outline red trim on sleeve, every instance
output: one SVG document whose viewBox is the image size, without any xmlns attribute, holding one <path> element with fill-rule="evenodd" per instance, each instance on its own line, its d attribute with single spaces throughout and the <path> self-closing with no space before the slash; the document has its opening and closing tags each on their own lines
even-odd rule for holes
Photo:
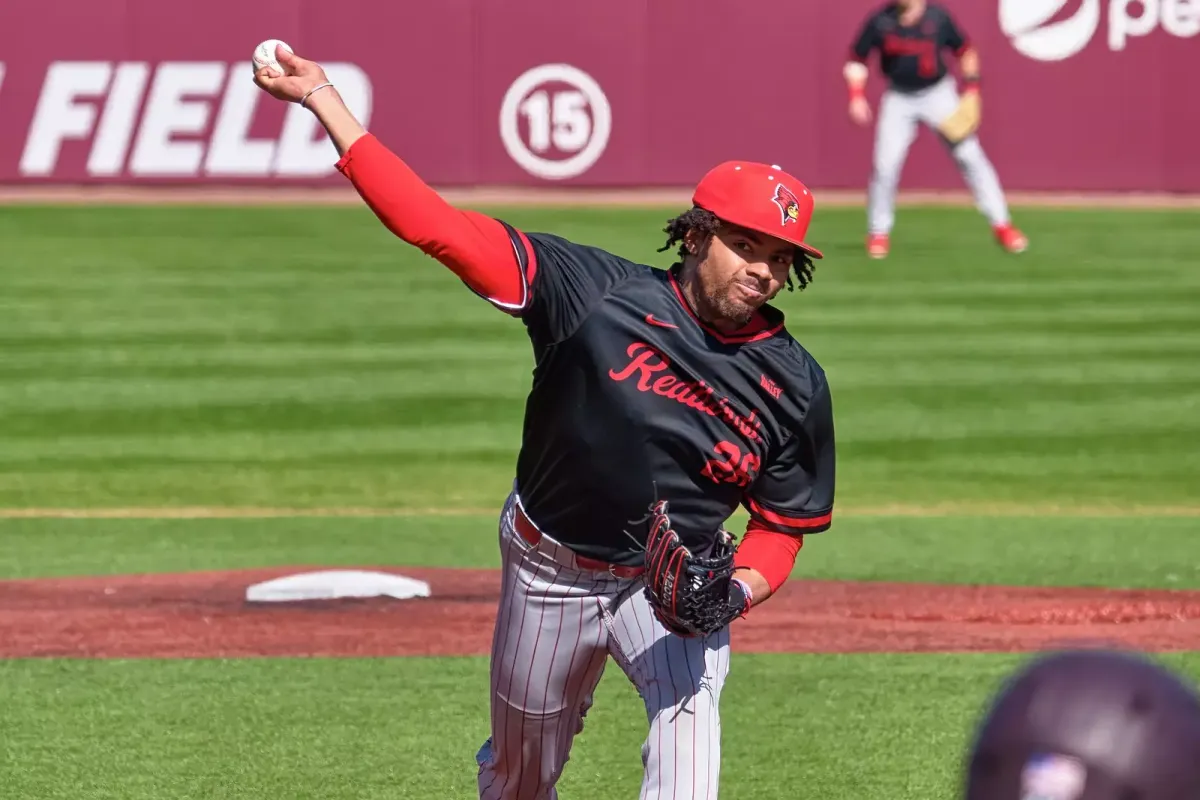
<svg viewBox="0 0 1200 800">
<path fill-rule="evenodd" d="M 955 50 L 954 53 L 957 57 L 961 58 L 965 53 L 967 51 L 972 48 L 972 43 L 969 41 L 964 41 L 963 45 Z"/>
<path fill-rule="evenodd" d="M 822 528 L 827 526 L 831 523 L 832 511 L 822 515 L 811 517 L 802 517 L 786 516 L 765 508 L 749 497 L 747 500 L 750 511 L 764 522 L 793 529 L 801 529 Z"/>
<path fill-rule="evenodd" d="M 415 246 L 450 269 L 474 291 L 506 311 L 519 311 L 527 305 L 530 291 L 526 277 L 516 265 L 525 259 L 532 269 L 533 259 L 529 241 L 521 237 L 528 258 L 520 260 L 508 231 L 501 222 L 478 212 L 457 209 L 449 204 L 371 133 L 355 141 L 336 165 L 380 220 L 394 235 Z"/>
<path fill-rule="evenodd" d="M 526 286 L 531 287 L 534 285 L 534 280 L 537 270 L 537 266 L 536 255 L 531 243 L 523 232 L 517 231 L 519 237 L 526 254 L 525 280 Z"/>
<path fill-rule="evenodd" d="M 803 536 L 777 532 L 764 527 L 753 518 L 748 524 L 746 532 L 735 554 L 735 567 L 753 569 L 765 578 L 773 594 L 787 580 L 794 566 L 797 555 L 803 545 Z"/>
</svg>

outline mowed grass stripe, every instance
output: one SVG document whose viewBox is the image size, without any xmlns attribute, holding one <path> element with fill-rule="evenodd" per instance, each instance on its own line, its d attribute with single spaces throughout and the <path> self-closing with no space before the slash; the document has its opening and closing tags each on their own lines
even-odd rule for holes
<svg viewBox="0 0 1200 800">
<path fill-rule="evenodd" d="M 1050 303 L 1038 308 L 997 308 L 985 297 L 944 307 L 919 299 L 906 305 L 881 298 L 878 308 L 852 298 L 822 297 L 825 305 L 809 309 L 788 327 L 795 332 L 813 332 L 814 327 L 840 334 L 945 333 L 959 329 L 972 332 L 1005 325 L 1046 334 L 1092 333 L 1095 329 L 1112 326 L 1131 332 L 1185 332 L 1194 322 L 1195 298 L 1171 296 L 1143 303 L 1118 297 L 1076 308 Z M 23 304 L 19 313 L 9 310 L 0 333 L 0 346 L 6 349 L 100 341 L 135 344 L 174 339 L 181 341 L 234 340 L 241 336 L 266 338 L 290 320 L 278 316 L 280 296 L 264 301 L 260 310 L 252 307 L 235 294 L 209 309 L 202 303 L 184 298 L 157 309 L 150 300 L 135 320 L 87 319 L 87 315 L 101 316 L 114 310 L 109 303 L 69 304 L 78 318 L 58 320 L 37 318 L 44 314 L 62 314 L 64 300 L 40 306 Z M 455 329 L 438 331 L 431 319 L 404 326 L 393 325 L 360 334 L 367 341 L 396 340 L 439 333 L 441 338 L 470 340 L 473 336 L 517 325 L 472 295 L 456 296 L 446 290 L 465 291 L 445 284 L 415 297 L 409 292 L 381 303 L 380 293 L 393 294 L 404 277 L 398 273 L 386 292 L 365 293 L 362 298 L 330 291 L 321 296 L 289 298 L 319 308 L 326 322 L 341 315 L 320 301 L 331 302 L 331 293 L 357 310 L 378 313 L 406 313 L 419 304 L 457 304 L 438 316 L 437 325 Z M 328 338 L 357 338 L 335 327 Z M 497 316 L 494 322 L 482 323 L 475 317 L 482 312 Z M 778 304 L 785 307 L 800 301 L 784 296 Z M 199 315 L 201 319 L 181 317 L 184 312 Z M 305 322 L 297 317 L 290 324 Z"/>
<path fill-rule="evenodd" d="M 0 508 L 0 519 L 244 519 L 334 518 L 449 517 L 496 516 L 499 508 L 459 506 L 421 508 L 389 507 L 295 507 L 287 508 L 251 507 L 182 506 L 178 507 L 46 508 Z M 1090 519 L 1139 518 L 1148 517 L 1179 518 L 1200 517 L 1200 506 L 1155 506 L 1073 507 L 1049 505 L 1011 505 L 961 502 L 927 506 L 896 504 L 887 506 L 838 508 L 837 517 L 919 517 L 958 516 L 976 518 L 1041 517 L 1045 516 Z"/>
<path fill-rule="evenodd" d="M 365 463 L 363 458 L 325 459 L 243 466 L 227 460 L 189 463 L 167 462 L 108 464 L 92 462 L 50 464 L 43 473 L 18 466 L 0 474 L 0 507 L 60 506 L 68 502 L 74 507 L 145 505 L 165 506 L 230 505 L 274 506 L 281 502 L 316 507 L 347 505 L 386 507 L 484 506 L 500 503 L 511 487 L 514 453 L 483 452 L 446 454 L 411 467 L 388 457 Z M 965 451 L 959 458 L 913 459 L 906 463 L 883 457 L 842 456 L 853 465 L 842 470 L 840 491 L 842 505 L 883 500 L 937 503 L 946 500 L 1020 506 L 1041 502 L 1059 506 L 1096 502 L 1098 507 L 1176 506 L 1195 496 L 1195 467 L 1184 463 L 1185 474 L 1148 456 L 1138 460 L 1123 460 L 1100 476 L 1087 463 L 1093 458 L 1087 454 L 1044 462 L 1032 456 L 980 464 L 977 456 Z"/>
<path fill-rule="evenodd" d="M 41 412 L 52 418 L 33 425 L 49 427 L 62 425 L 54 410 L 38 411 L 56 405 L 68 411 L 120 414 L 124 410 L 139 412 L 156 407 L 170 409 L 185 406 L 218 415 L 241 406 L 272 406 L 285 413 L 289 406 L 295 408 L 361 405 L 364 409 L 394 407 L 391 416 L 403 423 L 410 406 L 446 399 L 445 418 L 453 418 L 455 402 L 496 399 L 501 402 L 512 399 L 522 403 L 529 388 L 510 370 L 482 364 L 478 368 L 455 373 L 442 369 L 425 370 L 415 367 L 391 370 L 383 374 L 356 375 L 311 373 L 298 376 L 253 376 L 162 378 L 135 381 L 128 378 L 27 381 L 0 389 L 0 408 L 28 408 L 27 415 L 35 420 Z"/>
<path fill-rule="evenodd" d="M 0 388 L 0 409 L 111 408 L 208 404 L 216 406 L 244 401 L 284 403 L 302 395 L 307 403 L 376 397 L 385 402 L 413 397 L 440 397 L 452 389 L 458 395 L 515 397 L 523 401 L 530 384 L 527 372 L 509 363 L 472 364 L 469 370 L 440 365 L 423 368 L 419 365 L 347 369 L 344 365 L 332 364 L 326 369 L 307 367 L 286 372 L 282 370 L 195 370 L 186 375 L 155 375 L 153 368 L 128 369 L 124 375 L 35 378 L 8 373 Z M 1074 388 L 1088 390 L 1093 394 L 1120 392 L 1142 394 L 1145 383 L 1158 383 L 1169 391 L 1200 395 L 1200 361 L 1184 363 L 1095 357 L 1091 361 L 1073 360 L 1071 364 L 1030 367 L 1024 359 L 951 362 L 937 373 L 921 372 L 892 360 L 844 364 L 826 371 L 837 378 L 838 392 L 877 387 L 886 388 L 986 389 L 1019 386 L 1047 395 L 1070 392 Z"/>
<path fill-rule="evenodd" d="M 52 347 L 28 347 L 6 354 L 0 373 L 40 367 L 49 375 L 62 375 L 64 367 L 88 367 L 100 370 L 118 370 L 173 367 L 181 370 L 234 369 L 248 367 L 266 371 L 314 368 L 396 367 L 410 365 L 508 362 L 528 364 L 529 355 L 514 346 L 514 342 L 527 346 L 523 332 L 505 337 L 494 337 L 465 349 L 458 340 L 442 339 L 417 343 L 396 338 L 389 341 L 369 342 L 350 340 L 345 336 L 294 336 L 283 342 L 239 337 L 238 341 L 141 341 L 129 346 L 99 338 L 60 343 Z"/>
<path fill-rule="evenodd" d="M 260 517 L 134 519 L 126 518 L 37 518 L 0 520 L 0 579 L 217 570 L 286 566 L 299 568 L 372 567 L 403 571 L 406 566 L 493 568 L 499 567 L 498 504 L 483 514 L 398 515 L 371 517 Z M 830 532 L 808 537 L 796 564 L 793 578 L 1049 586 L 1067 585 L 1145 588 L 1200 589 L 1200 563 L 1194 556 L 1200 516 L 976 516 L 946 513 L 942 515 L 840 515 Z"/>
<path fill-rule="evenodd" d="M 24 450 L 12 447 L 0 457 L 0 464 L 22 462 L 34 469 L 40 459 L 67 463 L 74 459 L 81 463 L 90 459 L 124 459 L 153 458 L 160 462 L 167 458 L 174 463 L 232 460 L 244 465 L 323 458 L 347 457 L 400 459 L 421 457 L 438 459 L 447 454 L 460 452 L 467 458 L 473 453 L 504 452 L 514 461 L 520 442 L 520 430 L 517 426 L 492 424 L 484 420 L 457 425 L 443 424 L 376 428 L 374 437 L 364 438 L 358 428 L 343 430 L 325 428 L 311 431 L 257 431 L 214 434 L 198 439 L 192 433 L 148 435 L 110 434 L 67 437 Z"/>
<path fill-rule="evenodd" d="M 248 569 L 259 567 L 377 567 L 402 571 L 407 566 L 498 568 L 498 504 L 485 515 L 439 516 L 144 519 L 49 518 L 7 519 L 1 522 L 0 579 Z M 830 532 L 806 539 L 792 577 L 871 581 L 1134 588 L 1200 589 L 1200 562 L 1194 558 L 1198 517 L 947 516 L 841 516 Z"/>
<path fill-rule="evenodd" d="M 1027 329 L 1047 333 L 1087 333 L 1100 326 L 1123 326 L 1138 330 L 1178 330 L 1194 323 L 1195 301 L 1181 301 L 1172 298 L 1148 306 L 1102 305 L 1071 309 L 1053 308 L 1017 309 L 1000 309 L 981 302 L 941 308 L 925 303 L 913 303 L 909 308 L 893 306 L 866 320 L 859 310 L 851 308 L 826 308 L 807 316 L 805 326 L 818 326 L 835 333 L 848 331 L 866 334 L 884 334 L 901 331 L 950 332 L 957 329 L 976 330 L 1002 326 L 1021 326 Z"/>
<path fill-rule="evenodd" d="M 73 376 L 90 377 L 109 375 L 122 378 L 140 369 L 167 377 L 195 375 L 252 369 L 267 374 L 307 374 L 307 370 L 354 371 L 361 369 L 386 369 L 434 362 L 449 365 L 498 362 L 526 366 L 529 360 L 527 339 L 517 332 L 515 342 L 511 336 L 495 336 L 468 349 L 452 339 L 419 343 L 397 340 L 374 342 L 349 341 L 331 342 L 320 336 L 295 337 L 283 342 L 242 337 L 236 342 L 209 340 L 177 341 L 139 341 L 134 345 L 101 337 L 58 342 L 55 346 L 25 346 L 6 352 L 0 366 L 0 376 L 27 377 L 60 377 L 68 368 Z M 896 356 L 919 351 L 944 363 L 979 364 L 983 358 L 1026 362 L 1036 358 L 1065 357 L 1086 362 L 1110 358 L 1155 360 L 1200 352 L 1193 329 L 1172 333 L 1095 333 L 1087 336 L 1051 337 L 1016 330 L 1002 337 L 958 331 L 952 340 L 942 332 L 903 332 L 875 340 L 867 352 L 832 340 L 826 345 L 823 358 L 862 367 L 893 363 Z M 512 334 L 511 325 L 503 333 Z"/>
<path fill-rule="evenodd" d="M 483 422 L 462 425 L 428 424 L 420 428 L 379 426 L 372 437 L 363 438 L 360 429 L 317 425 L 298 433 L 288 426 L 274 427 L 272 431 L 224 431 L 196 439 L 194 431 L 186 434 L 159 434 L 140 432 L 136 435 L 73 436 L 20 448 L 21 440 L 13 436 L 0 459 L 0 470 L 20 468 L 36 472 L 103 462 L 115 466 L 229 464 L 230 469 L 279 466 L 321 466 L 322 462 L 404 469 L 410 461 L 438 462 L 452 459 L 515 462 L 521 434 L 516 426 Z M 1194 423 L 1177 424 L 1168 419 L 1124 428 L 1139 435 L 1144 454 L 1128 454 L 1128 448 L 1102 425 L 1058 430 L 1049 422 L 1040 429 L 1029 424 L 1018 435 L 1002 417 L 971 428 L 943 426 L 931 431 L 922 414 L 898 413 L 864 419 L 864 433 L 840 445 L 849 460 L 879 458 L 899 466 L 917 461 L 949 464 L 986 450 L 992 463 L 1014 458 L 1041 457 L 1046 463 L 1105 457 L 1110 463 L 1083 464 L 1097 475 L 1122 474 L 1132 463 L 1160 463 L 1167 473 L 1177 465 L 1194 465 L 1199 454 L 1187 454 L 1177 459 L 1162 459 L 1153 450 L 1173 450 L 1179 437 L 1197 430 Z M 903 443 L 904 454 L 893 452 Z"/>
</svg>

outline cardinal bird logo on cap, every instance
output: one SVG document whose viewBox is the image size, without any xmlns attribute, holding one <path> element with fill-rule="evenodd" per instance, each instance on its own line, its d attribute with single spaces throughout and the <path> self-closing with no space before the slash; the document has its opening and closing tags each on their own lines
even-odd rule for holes
<svg viewBox="0 0 1200 800">
<path fill-rule="evenodd" d="M 799 203 L 798 199 L 790 189 L 789 189 L 781 183 L 776 186 L 775 193 L 772 199 L 775 204 L 780 208 L 782 217 L 781 224 L 795 223 L 798 219 L 799 215 Z"/>
</svg>

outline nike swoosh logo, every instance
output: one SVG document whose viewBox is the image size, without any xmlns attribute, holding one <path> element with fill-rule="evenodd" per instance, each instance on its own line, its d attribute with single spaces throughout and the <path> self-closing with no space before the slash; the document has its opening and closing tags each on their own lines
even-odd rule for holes
<svg viewBox="0 0 1200 800">
<path fill-rule="evenodd" d="M 679 326 L 655 318 L 653 314 L 648 314 L 645 319 L 648 324 L 660 327 L 677 329 Z"/>
</svg>

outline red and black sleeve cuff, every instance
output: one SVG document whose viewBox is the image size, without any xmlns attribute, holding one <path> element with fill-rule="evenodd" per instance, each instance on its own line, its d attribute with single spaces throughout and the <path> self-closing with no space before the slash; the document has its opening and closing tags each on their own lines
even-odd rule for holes
<svg viewBox="0 0 1200 800">
<path fill-rule="evenodd" d="M 747 503 L 752 519 L 768 529 L 793 534 L 819 533 L 829 529 L 832 522 L 832 509 L 810 512 L 779 511 L 768 507 L 753 499 L 747 499 Z"/>
</svg>

